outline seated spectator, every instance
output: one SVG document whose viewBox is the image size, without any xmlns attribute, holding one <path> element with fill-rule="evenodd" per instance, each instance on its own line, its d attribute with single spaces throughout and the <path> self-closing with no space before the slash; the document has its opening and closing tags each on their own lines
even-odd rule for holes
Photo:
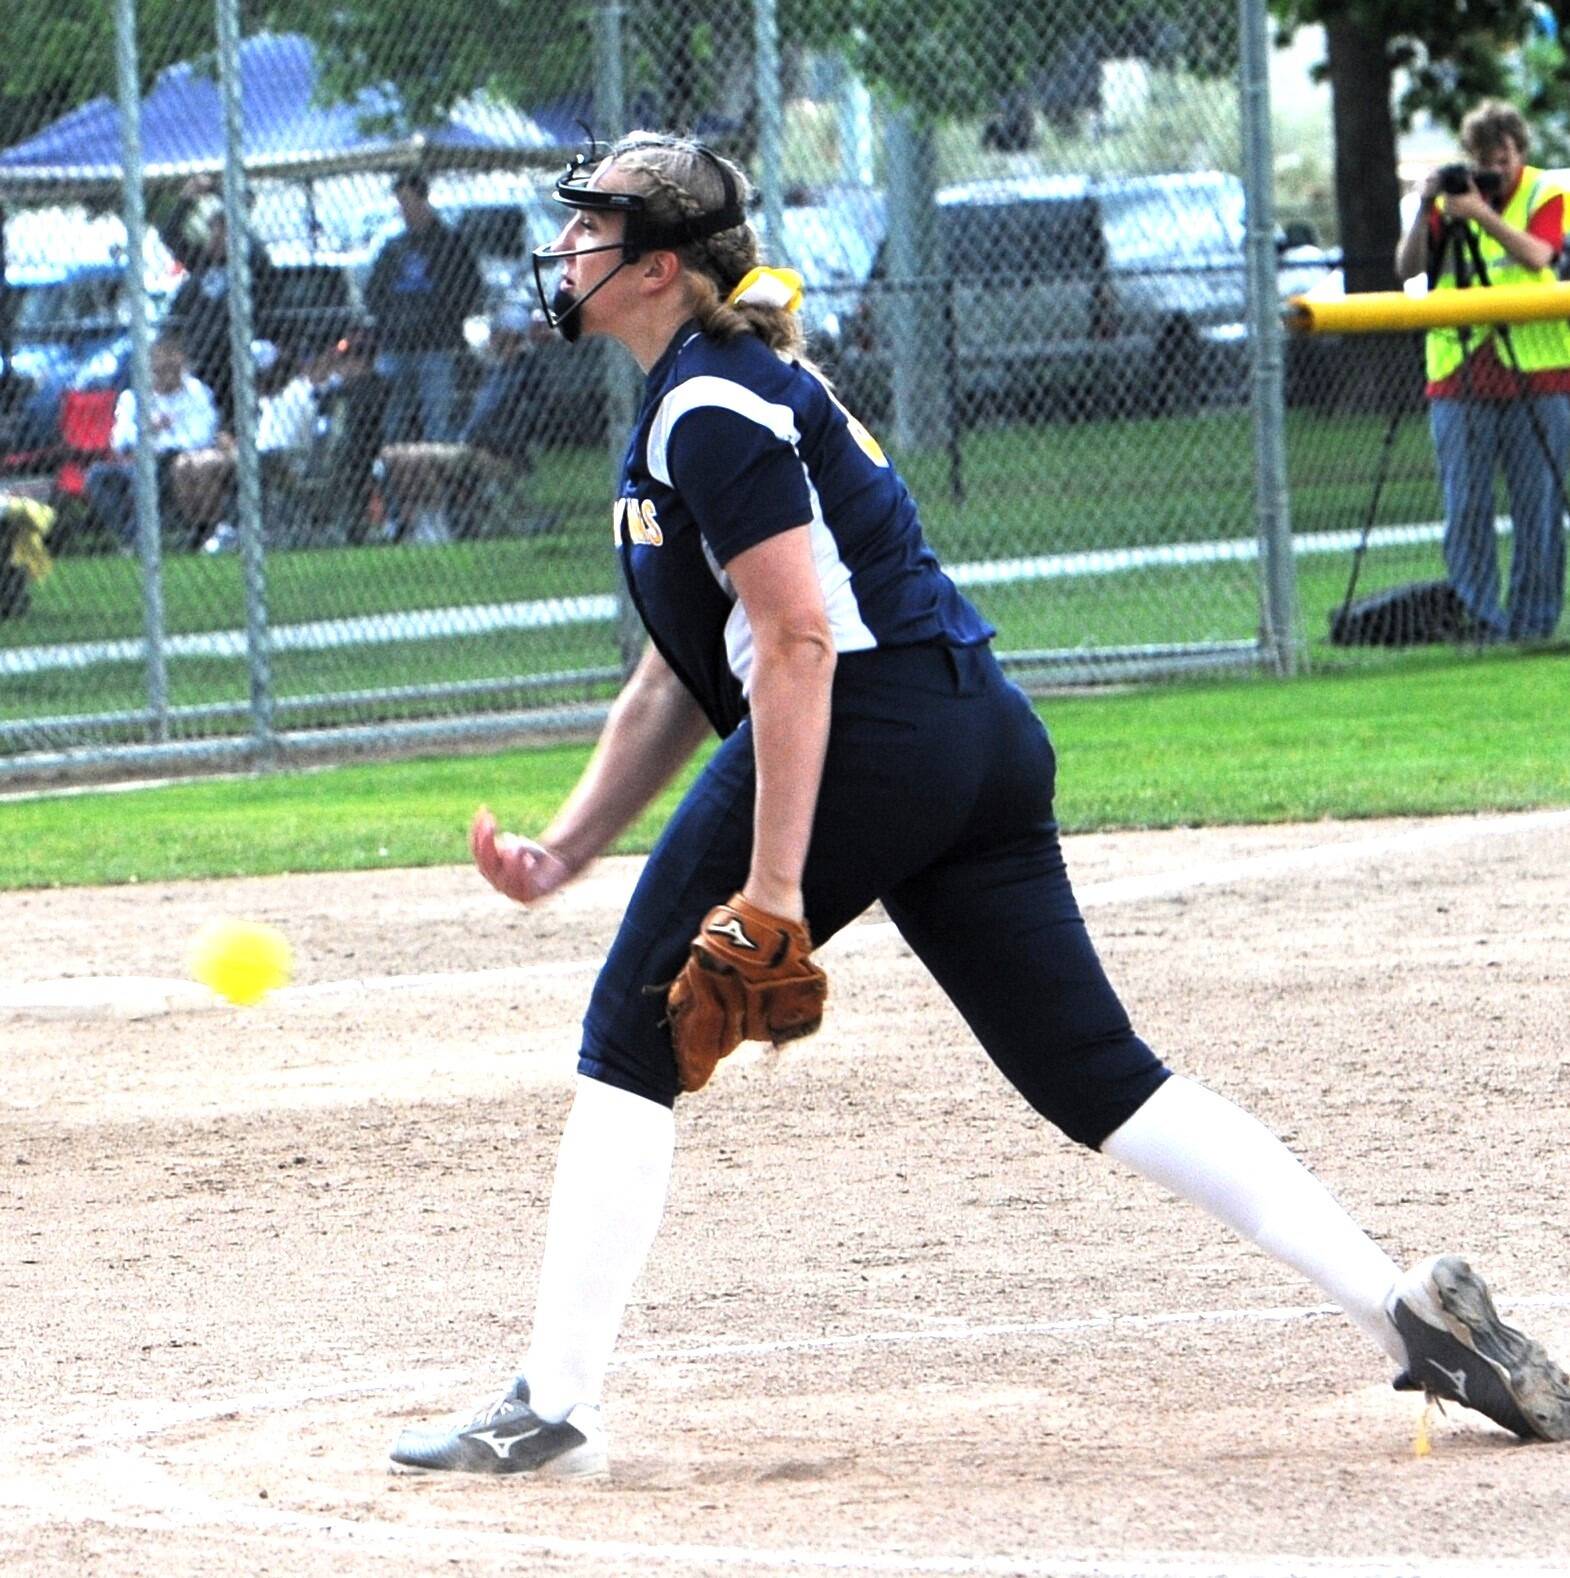
<svg viewBox="0 0 1570 1578">
<path fill-rule="evenodd" d="M 171 469 L 171 490 L 182 513 L 197 529 L 203 552 L 212 553 L 238 547 L 239 536 L 233 521 L 235 513 L 236 441 L 227 423 L 210 446 L 180 455 Z M 258 403 L 257 416 L 259 450 L 271 403 L 289 380 L 291 370 L 272 341 L 257 340 L 252 345 Z"/>
<path fill-rule="evenodd" d="M 537 417 L 531 342 L 536 326 L 531 313 L 519 304 L 507 304 L 491 317 L 489 344 L 491 366 L 474 399 L 472 411 L 456 443 L 397 444 L 384 447 L 381 457 L 387 495 L 398 502 L 402 541 L 443 541 L 454 535 L 472 535 L 482 498 L 501 483 L 523 479 L 530 467 L 529 451 Z"/>
<path fill-rule="evenodd" d="M 384 382 L 372 369 L 373 349 L 366 333 L 350 325 L 325 325 L 310 338 L 297 338 L 293 359 L 279 355 L 274 363 L 271 346 L 259 345 L 257 437 L 265 540 L 273 547 L 362 542 L 370 529 L 372 473 L 381 431 L 386 396 Z M 239 535 L 235 525 L 235 443 L 226 432 L 207 450 L 179 458 L 174 482 L 182 509 L 207 532 L 204 551 L 215 553 L 238 547 Z"/>
<path fill-rule="evenodd" d="M 374 473 L 381 444 L 389 393 L 387 381 L 375 369 L 375 338 L 367 329 L 352 328 L 338 341 L 332 372 L 317 397 L 324 423 L 325 453 L 318 456 L 330 480 L 332 505 L 349 543 L 363 543 L 371 532 Z"/>
<path fill-rule="evenodd" d="M 173 469 L 181 453 L 207 448 L 218 437 L 218 412 L 211 390 L 188 372 L 180 336 L 167 330 L 155 340 L 150 354 L 152 393 L 147 431 L 156 456 L 161 513 L 176 503 L 172 487 Z M 138 415 L 134 390 L 126 389 L 117 398 L 110 446 L 115 458 L 90 465 L 84 482 L 88 502 L 115 540 L 129 552 L 137 545 L 133 453 L 138 439 Z"/>
</svg>

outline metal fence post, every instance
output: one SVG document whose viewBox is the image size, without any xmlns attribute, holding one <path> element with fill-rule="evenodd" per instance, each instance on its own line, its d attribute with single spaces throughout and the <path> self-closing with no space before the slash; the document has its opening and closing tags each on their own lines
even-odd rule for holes
<svg viewBox="0 0 1570 1578">
<path fill-rule="evenodd" d="M 250 228 L 244 166 L 239 54 L 239 0 L 216 0 L 220 82 L 224 129 L 223 197 L 228 241 L 227 262 L 237 501 L 246 611 L 246 639 L 252 731 L 258 752 L 266 759 L 274 754 L 274 703 L 266 595 L 257 428 Z"/>
<path fill-rule="evenodd" d="M 619 0 L 607 0 L 596 8 L 594 23 L 595 78 L 594 105 L 597 136 L 601 127 L 608 127 L 613 140 L 627 129 L 622 45 L 624 8 Z M 638 383 L 635 370 L 615 347 L 603 346 L 608 452 L 612 496 L 620 486 L 623 455 L 637 408 Z M 642 624 L 625 585 L 618 581 L 616 633 L 622 672 L 630 675 L 645 641 Z"/>
<path fill-rule="evenodd" d="M 1291 676 L 1298 666 L 1296 572 L 1292 540 L 1284 439 L 1283 338 L 1278 298 L 1273 165 L 1269 89 L 1269 23 L 1264 0 L 1240 0 L 1240 78 L 1245 188 L 1247 208 L 1246 258 L 1249 286 L 1250 344 L 1256 523 L 1260 542 L 1262 644 L 1277 673 Z"/>
<path fill-rule="evenodd" d="M 763 223 L 773 262 L 783 261 L 783 97 L 780 76 L 779 39 L 775 0 L 755 0 L 754 7 L 754 100 L 757 116 L 758 138 L 755 165 L 762 204 Z"/>
<path fill-rule="evenodd" d="M 136 33 L 135 0 L 117 0 L 115 13 L 117 82 L 122 150 L 122 197 L 128 249 L 126 281 L 130 318 L 133 399 L 138 416 L 134 464 L 135 517 L 141 566 L 146 679 L 150 737 L 163 742 L 168 736 L 168 691 L 158 492 L 152 436 L 145 414 L 151 410 L 150 340 L 145 275 L 146 226 L 141 141 L 141 110 Z"/>
</svg>

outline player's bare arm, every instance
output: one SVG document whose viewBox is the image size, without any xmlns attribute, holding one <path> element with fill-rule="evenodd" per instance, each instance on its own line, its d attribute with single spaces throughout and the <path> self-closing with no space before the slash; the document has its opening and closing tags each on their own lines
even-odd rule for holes
<svg viewBox="0 0 1570 1578">
<path fill-rule="evenodd" d="M 754 904 L 773 915 L 799 921 L 804 915 L 801 885 L 828 738 L 835 655 L 807 525 L 771 537 L 736 556 L 726 567 L 753 627 L 755 657 L 750 699 L 757 780 L 752 861 L 743 893 Z"/>
<path fill-rule="evenodd" d="M 543 898 L 577 874 L 609 846 L 692 755 L 710 727 L 699 706 L 656 650 L 650 645 L 612 707 L 593 754 L 577 784 L 538 841 L 498 833 L 494 817 L 484 807 L 476 814 L 470 835 L 471 851 L 482 874 L 500 891 L 525 904 Z"/>
</svg>

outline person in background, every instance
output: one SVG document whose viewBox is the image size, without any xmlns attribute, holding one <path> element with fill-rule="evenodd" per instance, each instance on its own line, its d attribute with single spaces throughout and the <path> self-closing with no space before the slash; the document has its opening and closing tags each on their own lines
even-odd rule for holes
<svg viewBox="0 0 1570 1578">
<path fill-rule="evenodd" d="M 324 421 L 341 441 L 337 476 L 338 502 L 346 539 L 355 545 L 366 542 L 381 524 L 377 514 L 375 474 L 382 444 L 389 385 L 375 369 L 376 349 L 374 333 L 366 327 L 351 328 L 338 343 L 333 367 L 325 386 L 317 394 Z"/>
<path fill-rule="evenodd" d="M 188 274 L 170 305 L 168 323 L 182 333 L 192 372 L 212 390 L 224 427 L 233 427 L 233 382 L 230 345 L 230 246 L 224 206 L 209 177 L 196 177 L 186 184 L 172 212 L 159 227 L 163 239 Z M 251 244 L 249 257 L 254 338 L 276 343 L 284 337 L 279 306 L 280 279 L 263 246 Z"/>
<path fill-rule="evenodd" d="M 337 486 L 343 479 L 337 474 L 328 477 L 323 453 L 334 447 L 335 398 L 341 386 L 349 345 L 339 326 L 322 324 L 297 338 L 291 355 L 280 354 L 268 341 L 256 345 L 258 387 L 257 446 L 260 463 L 264 532 L 269 546 L 298 546 L 319 516 L 339 513 L 342 498 L 330 499 L 331 510 L 320 509 L 315 483 Z M 209 528 L 202 550 L 213 554 L 237 548 L 241 539 L 235 521 L 235 443 L 232 435 L 223 431 L 211 448 L 178 457 L 172 479 L 175 496 L 186 517 Z"/>
<path fill-rule="evenodd" d="M 150 356 L 152 395 L 146 426 L 157 460 L 160 502 L 164 510 L 178 503 L 172 481 L 174 469 L 184 452 L 205 450 L 217 440 L 220 418 L 213 393 L 187 369 L 182 336 L 167 329 L 154 341 Z M 129 552 L 136 544 L 133 455 L 140 429 L 134 390 L 126 389 L 117 398 L 110 444 L 115 458 L 90 465 L 84 483 L 89 504 L 119 544 Z"/>
<path fill-rule="evenodd" d="M 1561 617 L 1565 586 L 1564 484 L 1570 453 L 1570 324 L 1562 318 L 1529 323 L 1431 329 L 1426 336 L 1426 370 L 1431 426 L 1446 507 L 1444 555 L 1449 582 L 1465 608 L 1475 635 L 1483 641 L 1534 641 L 1552 637 Z M 1510 104 L 1488 100 L 1469 113 L 1461 127 L 1461 143 L 1470 165 L 1438 168 L 1423 181 L 1417 215 L 1397 246 L 1396 271 L 1403 281 L 1426 272 L 1435 291 L 1554 282 L 1565 239 L 1565 188 L 1553 174 L 1525 163 L 1531 140 L 1523 116 Z M 1513 536 L 1507 603 L 1501 605 L 1493 489 L 1497 470 L 1502 470 L 1509 494 Z"/>
<path fill-rule="evenodd" d="M 411 518 L 404 533 L 412 541 L 439 541 L 454 533 L 467 536 L 482 498 L 496 485 L 526 476 L 530 463 L 530 447 L 538 417 L 531 340 L 538 328 L 532 313 L 519 303 L 508 303 L 493 314 L 489 325 L 488 368 L 457 442 L 389 445 L 380 456 L 389 492 L 401 501 Z"/>
<path fill-rule="evenodd" d="M 395 179 L 393 190 L 405 228 L 384 244 L 374 261 L 366 291 L 367 306 L 374 320 L 378 347 L 377 370 L 389 383 L 389 396 L 384 422 L 385 442 L 451 442 L 456 432 L 456 366 L 464 344 L 464 321 L 478 309 L 483 284 L 471 249 L 431 206 L 427 180 L 422 173 L 408 170 Z"/>
</svg>

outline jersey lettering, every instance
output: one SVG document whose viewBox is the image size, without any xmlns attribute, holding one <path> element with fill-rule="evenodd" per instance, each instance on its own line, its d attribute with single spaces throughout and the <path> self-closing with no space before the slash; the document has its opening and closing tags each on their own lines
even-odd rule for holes
<svg viewBox="0 0 1570 1578">
<path fill-rule="evenodd" d="M 850 435 L 862 452 L 878 466 L 886 469 L 889 465 L 887 457 L 876 439 L 859 419 L 855 417 L 841 401 L 831 386 L 824 382 L 823 388 L 830 401 L 844 417 Z"/>
<path fill-rule="evenodd" d="M 640 522 L 629 522 L 629 528 L 634 541 L 643 543 L 650 546 L 660 546 L 663 542 L 663 533 L 659 525 L 653 500 L 645 497 L 639 503 Z"/>
<path fill-rule="evenodd" d="M 656 547 L 664 544 L 663 532 L 658 521 L 656 509 L 652 500 L 624 496 L 616 498 L 613 510 L 613 542 L 619 549 L 625 537 L 633 543 Z"/>
</svg>

